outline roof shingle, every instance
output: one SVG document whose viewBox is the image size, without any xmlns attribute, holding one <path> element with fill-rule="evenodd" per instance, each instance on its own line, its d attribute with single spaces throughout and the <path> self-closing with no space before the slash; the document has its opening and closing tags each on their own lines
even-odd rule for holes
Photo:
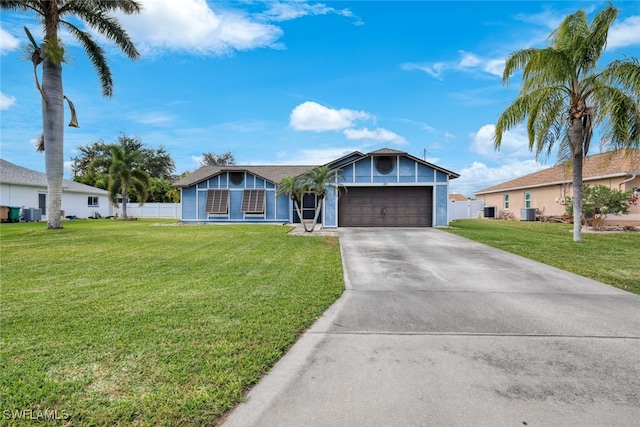
<svg viewBox="0 0 640 427">
<path fill-rule="evenodd" d="M 583 164 L 583 182 L 607 177 L 623 176 L 636 172 L 640 172 L 640 149 L 631 149 L 628 153 L 623 150 L 614 151 L 586 157 Z M 572 172 L 571 163 L 566 164 L 562 164 L 530 174 L 493 186 L 477 191 L 473 194 L 483 194 L 509 190 L 544 186 L 547 185 L 565 183 L 572 181 Z"/>
<path fill-rule="evenodd" d="M 175 187 L 188 187 L 206 180 L 221 173 L 229 171 L 243 172 L 246 171 L 276 184 L 280 183 L 282 179 L 288 176 L 298 176 L 317 166 L 311 165 L 261 165 L 257 166 L 204 166 L 177 181 L 172 185 Z"/>
<path fill-rule="evenodd" d="M 1 183 L 41 187 L 47 188 L 47 181 L 46 174 L 16 165 L 3 159 L 0 159 L 0 181 Z M 73 181 L 64 179 L 63 182 L 63 191 L 80 193 L 101 194 L 108 195 L 108 191 Z"/>
</svg>

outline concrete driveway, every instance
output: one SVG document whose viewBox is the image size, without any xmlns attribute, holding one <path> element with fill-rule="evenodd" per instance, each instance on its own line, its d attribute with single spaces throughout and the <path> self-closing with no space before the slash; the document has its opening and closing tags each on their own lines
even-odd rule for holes
<svg viewBox="0 0 640 427">
<path fill-rule="evenodd" d="M 346 292 L 248 395 L 248 402 L 240 405 L 226 420 L 225 426 L 625 426 L 636 426 L 640 421 L 640 297 L 614 288 L 434 229 L 352 229 L 339 229 L 346 283 Z"/>
</svg>

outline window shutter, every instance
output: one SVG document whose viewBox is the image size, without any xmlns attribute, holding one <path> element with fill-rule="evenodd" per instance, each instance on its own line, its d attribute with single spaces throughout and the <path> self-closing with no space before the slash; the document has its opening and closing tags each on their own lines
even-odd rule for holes
<svg viewBox="0 0 640 427">
<path fill-rule="evenodd" d="M 229 190 L 208 190 L 207 195 L 205 210 L 207 213 L 214 214 L 228 214 L 228 210 Z"/>
<path fill-rule="evenodd" d="M 265 190 L 244 190 L 243 194 L 242 207 L 242 212 L 250 214 L 263 214 L 265 210 Z"/>
</svg>

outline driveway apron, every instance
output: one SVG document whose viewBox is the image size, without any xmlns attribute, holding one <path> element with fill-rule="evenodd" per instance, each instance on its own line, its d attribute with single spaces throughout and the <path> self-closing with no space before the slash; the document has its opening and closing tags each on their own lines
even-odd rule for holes
<svg viewBox="0 0 640 427">
<path fill-rule="evenodd" d="M 343 296 L 320 318 L 247 396 L 247 402 L 238 406 L 225 421 L 224 426 L 614 426 L 636 426 L 640 421 L 640 296 L 435 229 L 339 228 L 346 286 Z"/>
</svg>

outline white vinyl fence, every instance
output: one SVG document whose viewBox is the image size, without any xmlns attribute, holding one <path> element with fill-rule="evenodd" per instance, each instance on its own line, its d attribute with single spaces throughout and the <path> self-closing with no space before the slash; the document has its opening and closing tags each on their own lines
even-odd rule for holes
<svg viewBox="0 0 640 427">
<path fill-rule="evenodd" d="M 484 207 L 484 201 L 474 200 L 459 201 L 449 200 L 449 210 L 448 208 L 449 216 L 449 221 L 460 219 L 467 219 L 478 218 L 483 211 Z"/>
<path fill-rule="evenodd" d="M 181 203 L 146 203 L 141 206 L 137 203 L 127 203 L 127 215 L 131 217 L 144 218 L 157 218 L 176 219 L 180 219 L 181 207 Z M 120 207 L 118 214 L 122 215 L 122 210 Z"/>
</svg>

